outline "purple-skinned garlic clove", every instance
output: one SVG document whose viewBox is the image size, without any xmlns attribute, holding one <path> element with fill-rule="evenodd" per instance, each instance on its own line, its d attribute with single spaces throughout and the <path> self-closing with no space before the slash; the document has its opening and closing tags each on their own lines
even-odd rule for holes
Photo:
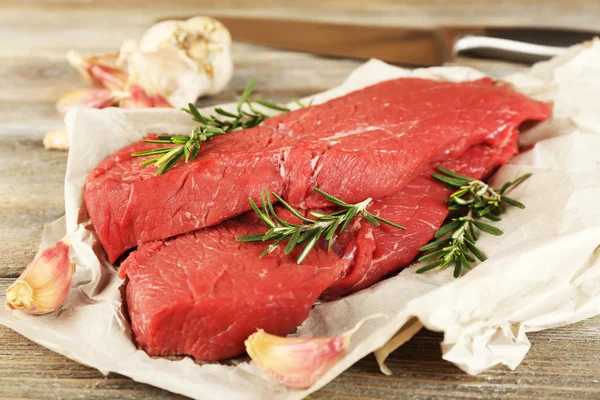
<svg viewBox="0 0 600 400">
<path fill-rule="evenodd" d="M 46 314 L 57 310 L 64 302 L 69 292 L 75 267 L 69 258 L 70 237 L 66 236 L 62 240 L 40 252 L 14 283 L 6 290 L 6 305 L 8 309 L 17 310 L 30 314 Z"/>
<path fill-rule="evenodd" d="M 121 100 L 120 107 L 125 108 L 168 108 L 173 107 L 161 95 L 157 94 L 151 96 L 147 94 L 145 90 L 141 86 L 137 85 L 133 85 L 130 89 L 128 96 Z"/>
<path fill-rule="evenodd" d="M 278 382 L 291 388 L 303 389 L 311 386 L 347 354 L 352 336 L 366 320 L 383 316 L 379 313 L 363 319 L 352 329 L 340 335 L 331 337 L 309 338 L 283 337 L 270 334 L 261 329 L 250 336 L 245 342 L 247 353 L 262 371 Z"/>
<path fill-rule="evenodd" d="M 57 110 L 61 115 L 65 115 L 68 110 L 75 107 L 87 107 L 100 109 L 116 105 L 123 97 L 127 96 L 127 94 L 122 92 L 116 92 L 108 89 L 90 88 L 83 88 L 73 90 L 62 95 L 56 105 Z"/>
<path fill-rule="evenodd" d="M 67 53 L 67 59 L 72 66 L 76 68 L 87 83 L 91 86 L 98 88 L 103 88 L 115 91 L 120 91 L 125 89 L 129 77 L 127 72 L 118 65 L 120 53 L 116 52 L 87 57 L 85 57 L 72 50 Z"/>
</svg>

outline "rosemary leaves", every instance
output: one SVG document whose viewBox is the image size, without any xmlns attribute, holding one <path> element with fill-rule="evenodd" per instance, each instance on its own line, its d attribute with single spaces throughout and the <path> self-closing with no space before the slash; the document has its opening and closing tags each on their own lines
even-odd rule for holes
<svg viewBox="0 0 600 400">
<path fill-rule="evenodd" d="M 368 212 L 366 208 L 372 202 L 370 198 L 355 204 L 349 204 L 316 188 L 312 189 L 342 209 L 329 214 L 309 212 L 314 219 L 306 218 L 274 192 L 272 196 L 296 217 L 300 220 L 300 224 L 290 223 L 280 218 L 275 211 L 271 199 L 271 194 L 268 188 L 261 195 L 262 210 L 250 197 L 251 207 L 257 215 L 270 229 L 264 234 L 242 236 L 237 238 L 237 242 L 254 242 L 273 241 L 260 256 L 262 257 L 273 250 L 284 240 L 288 240 L 284 250 L 284 254 L 290 254 L 296 246 L 305 245 L 297 260 L 298 265 L 302 262 L 321 238 L 327 241 L 327 249 L 330 250 L 335 237 L 344 232 L 354 218 L 359 215 L 372 224 L 378 226 L 382 223 L 401 229 L 405 228 L 388 220 Z"/>
<path fill-rule="evenodd" d="M 282 112 L 289 112 L 290 108 L 261 99 L 251 100 L 250 96 L 254 90 L 256 83 L 256 79 L 253 79 L 245 89 L 237 103 L 236 112 L 232 112 L 219 108 L 215 108 L 215 114 L 208 116 L 202 115 L 196 107 L 190 103 L 188 109 L 181 109 L 191 115 L 193 120 L 204 125 L 219 128 L 226 132 L 230 132 L 236 129 L 248 129 L 259 125 L 266 119 L 270 117 L 257 109 L 252 103 L 255 103 L 272 110 Z M 247 110 L 243 109 L 246 104 Z"/>
<path fill-rule="evenodd" d="M 477 260 L 484 261 L 487 257 L 476 245 L 479 231 L 498 236 L 504 234 L 501 230 L 481 220 L 483 218 L 493 221 L 499 221 L 507 206 L 514 206 L 522 209 L 526 207 L 521 203 L 505 195 L 505 193 L 531 176 L 529 173 L 505 183 L 500 190 L 492 188 L 485 182 L 461 175 L 443 168 L 437 168 L 443 174 L 432 174 L 433 178 L 454 188 L 458 188 L 447 201 L 449 210 L 459 214 L 439 229 L 434 236 L 436 240 L 422 247 L 420 251 L 428 253 L 419 258 L 419 261 L 434 261 L 430 264 L 420 269 L 416 273 L 422 273 L 436 268 L 443 269 L 454 263 L 454 278 L 459 277 L 463 269 L 471 270 L 471 264 Z"/>
<path fill-rule="evenodd" d="M 248 129 L 259 125 L 269 117 L 254 106 L 250 96 L 256 86 L 256 79 L 253 79 L 245 89 L 237 104 L 236 111 L 232 112 L 219 108 L 215 108 L 215 114 L 208 116 L 202 115 L 195 106 L 190 103 L 187 109 L 181 109 L 191 115 L 193 120 L 200 124 L 188 135 L 159 135 L 157 139 L 146 139 L 142 142 L 175 145 L 132 153 L 133 157 L 156 156 L 140 164 L 142 166 L 155 165 L 157 169 L 155 175 L 160 175 L 165 173 L 182 158 L 186 162 L 196 159 L 201 147 L 201 143 L 212 139 L 217 136 L 223 135 L 237 129 Z M 254 102 L 264 107 L 279 112 L 289 112 L 290 108 L 257 98 Z M 295 99 L 295 103 L 302 107 L 308 106 Z"/>
<path fill-rule="evenodd" d="M 142 141 L 149 143 L 174 144 L 176 145 L 132 153 L 132 156 L 150 156 L 154 155 L 155 157 L 141 163 L 141 167 L 153 164 L 158 168 L 154 175 L 160 175 L 165 173 L 183 157 L 186 163 L 196 158 L 200 150 L 202 142 L 212 139 L 213 137 L 226 134 L 227 132 L 220 128 L 211 126 L 205 126 L 199 125 L 188 135 L 159 135 L 157 139 L 146 139 Z"/>
</svg>

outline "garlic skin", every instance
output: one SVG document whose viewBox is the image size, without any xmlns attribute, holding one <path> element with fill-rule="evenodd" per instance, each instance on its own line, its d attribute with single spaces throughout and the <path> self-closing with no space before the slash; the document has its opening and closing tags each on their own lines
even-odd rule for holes
<svg viewBox="0 0 600 400">
<path fill-rule="evenodd" d="M 213 18 L 202 16 L 197 16 L 184 21 L 168 20 L 155 24 L 145 33 L 140 42 L 140 51 L 145 52 L 154 52 L 167 48 L 175 50 L 182 56 L 192 61 L 195 66 L 195 71 L 202 79 L 202 85 L 198 89 L 196 98 L 204 94 L 213 95 L 218 93 L 225 87 L 232 77 L 233 67 L 231 56 L 231 35 L 225 26 Z M 177 104 L 178 107 L 188 105 Z"/>
<path fill-rule="evenodd" d="M 56 104 L 56 109 L 62 117 L 72 108 L 81 106 L 101 109 L 104 108 L 117 105 L 122 99 L 128 96 L 128 92 L 124 92 L 128 78 L 127 72 L 122 69 L 117 65 L 119 53 L 109 53 L 96 56 L 85 57 L 74 51 L 67 52 L 67 58 L 70 64 L 77 69 L 88 85 L 93 86 L 90 88 L 81 88 L 70 91 L 62 95 Z"/>
<path fill-rule="evenodd" d="M 350 335 L 341 335 L 328 338 L 295 338 L 281 337 L 269 334 L 261 329 L 249 337 L 245 342 L 247 353 L 265 373 L 280 383 L 293 388 L 303 389 L 311 386 L 338 361 L 347 353 L 350 342 Z"/>
<path fill-rule="evenodd" d="M 67 53 L 67 60 L 73 67 L 77 69 L 88 85 L 98 88 L 103 88 L 116 91 L 120 91 L 124 89 L 128 79 L 128 75 L 126 71 L 121 68 L 118 64 L 119 56 L 118 52 L 102 54 L 96 56 L 84 57 L 78 53 L 72 50 Z"/>
<path fill-rule="evenodd" d="M 136 84 L 131 87 L 130 90 L 129 95 L 120 102 L 120 106 L 124 108 L 170 108 L 171 106 L 169 102 L 160 95 L 156 94 L 152 96 L 149 96 L 144 89 L 140 86 Z"/>
<path fill-rule="evenodd" d="M 56 104 L 57 111 L 63 116 L 72 108 L 77 107 L 88 107 L 100 109 L 115 105 L 123 98 L 127 97 L 127 93 L 100 88 L 83 88 L 73 90 L 62 95 Z"/>
<path fill-rule="evenodd" d="M 127 65 L 129 77 L 125 90 L 130 91 L 136 87 L 146 93 L 146 97 L 156 99 L 162 98 L 159 104 L 167 104 L 172 107 L 184 107 L 191 103 L 195 102 L 198 96 L 205 92 L 208 81 L 206 75 L 199 70 L 195 62 L 176 49 L 168 47 L 161 48 L 153 52 L 147 52 L 140 50 L 135 41 L 126 41 L 121 49 L 121 57 Z M 158 101 L 150 101 L 151 105 Z"/>
<path fill-rule="evenodd" d="M 13 310 L 19 310 L 28 314 L 40 315 L 55 311 L 63 304 L 69 292 L 72 280 L 72 276 L 75 271 L 75 264 L 71 263 L 69 256 L 70 237 L 66 236 L 62 240 L 40 252 L 15 282 L 6 290 L 6 308 Z"/>
</svg>

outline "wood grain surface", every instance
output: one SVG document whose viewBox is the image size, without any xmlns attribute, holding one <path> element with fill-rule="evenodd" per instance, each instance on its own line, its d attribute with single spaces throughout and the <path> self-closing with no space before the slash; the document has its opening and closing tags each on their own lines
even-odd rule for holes
<svg viewBox="0 0 600 400">
<path fill-rule="evenodd" d="M 171 1 L 167 2 L 126 0 L 94 1 L 1 1 L 0 6 L 0 244 L 0 292 L 4 290 L 35 255 L 43 225 L 61 216 L 64 210 L 62 189 L 67 153 L 43 150 L 41 139 L 46 131 L 62 127 L 62 122 L 55 112 L 54 103 L 60 94 L 81 84 L 77 73 L 67 65 L 64 55 L 69 48 L 86 54 L 116 50 L 124 39 L 137 37 L 155 21 L 166 17 L 205 14 L 247 15 L 366 24 L 421 27 L 439 25 L 544 25 L 568 27 L 595 28 L 600 25 L 600 2 L 577 0 L 512 0 L 497 2 L 458 0 L 452 2 L 429 0 L 326 1 L 322 0 L 249 2 L 240 0 Z M 532 348 L 522 365 L 514 372 L 496 368 L 473 378 L 441 359 L 441 334 L 423 331 L 390 357 L 389 365 L 395 374 L 389 377 L 381 375 L 373 356 L 366 357 L 310 398 L 317 399 L 420 399 L 435 398 L 600 399 L 600 318 L 595 318 L 567 327 L 530 334 Z M 0 326 L 0 399 L 16 398 L 67 399 L 176 399 L 183 398 L 113 373 L 106 377 L 96 370 L 80 365 L 35 344 L 6 328 Z M 237 43 L 232 47 L 236 72 L 226 91 L 218 96 L 200 100 L 200 106 L 233 101 L 252 77 L 259 78 L 258 91 L 262 97 L 280 101 L 321 91 L 337 85 L 360 63 L 353 60 L 327 58 Z M 457 60 L 460 64 L 474 66 L 497 76 L 525 67 L 480 60 Z"/>
</svg>

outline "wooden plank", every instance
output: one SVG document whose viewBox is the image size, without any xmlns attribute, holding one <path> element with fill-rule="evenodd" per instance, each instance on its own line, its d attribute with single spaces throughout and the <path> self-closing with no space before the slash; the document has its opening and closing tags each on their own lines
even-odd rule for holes
<svg viewBox="0 0 600 400">
<path fill-rule="evenodd" d="M 0 327 L 0 397 L 4 399 L 11 398 L 46 398 L 125 399 L 138 400 L 151 398 L 156 399 L 181 399 L 185 398 L 151 386 L 135 382 L 130 379 L 117 374 L 111 374 L 104 376 L 98 371 L 72 361 L 58 354 L 39 346 L 16 333 L 4 327 Z"/>
<path fill-rule="evenodd" d="M 377 0 L 366 3 L 362 0 L 314 0 L 292 1 L 264 0 L 260 2 L 250 2 L 243 0 L 180 0 L 176 2 L 145 1 L 141 7 L 139 0 L 109 0 L 105 1 L 71 0 L 44 0 L 28 3 L 1 0 L 0 11 L 10 18 L 5 18 L 1 28 L 14 32 L 26 29 L 26 38 L 38 42 L 39 49 L 44 47 L 41 41 L 32 34 L 36 29 L 51 35 L 61 31 L 68 33 L 70 41 L 85 44 L 85 36 L 98 29 L 104 30 L 110 25 L 114 29 L 105 40 L 115 40 L 120 37 L 134 37 L 140 26 L 164 17 L 210 14 L 214 14 L 330 21 L 377 25 L 425 27 L 444 25 L 502 25 L 506 26 L 525 25 L 576 27 L 584 29 L 598 29 L 597 19 L 591 17 L 600 13 L 600 3 L 594 0 L 508 0 L 500 1 L 455 0 L 451 2 L 438 0 Z M 49 40 L 47 46 L 56 46 L 57 42 Z M 58 12 L 62 18 L 56 18 L 53 13 Z M 2 40 L 9 42 L 9 38 L 2 36 Z M 98 45 L 87 42 L 87 47 Z"/>
<path fill-rule="evenodd" d="M 49 152 L 44 150 L 40 142 L 24 141 L 0 141 L 0 211 L 0 258 L 0 277 L 16 277 L 31 260 L 36 253 L 44 224 L 52 221 L 64 214 L 63 183 L 67 154 L 63 152 Z"/>
</svg>

